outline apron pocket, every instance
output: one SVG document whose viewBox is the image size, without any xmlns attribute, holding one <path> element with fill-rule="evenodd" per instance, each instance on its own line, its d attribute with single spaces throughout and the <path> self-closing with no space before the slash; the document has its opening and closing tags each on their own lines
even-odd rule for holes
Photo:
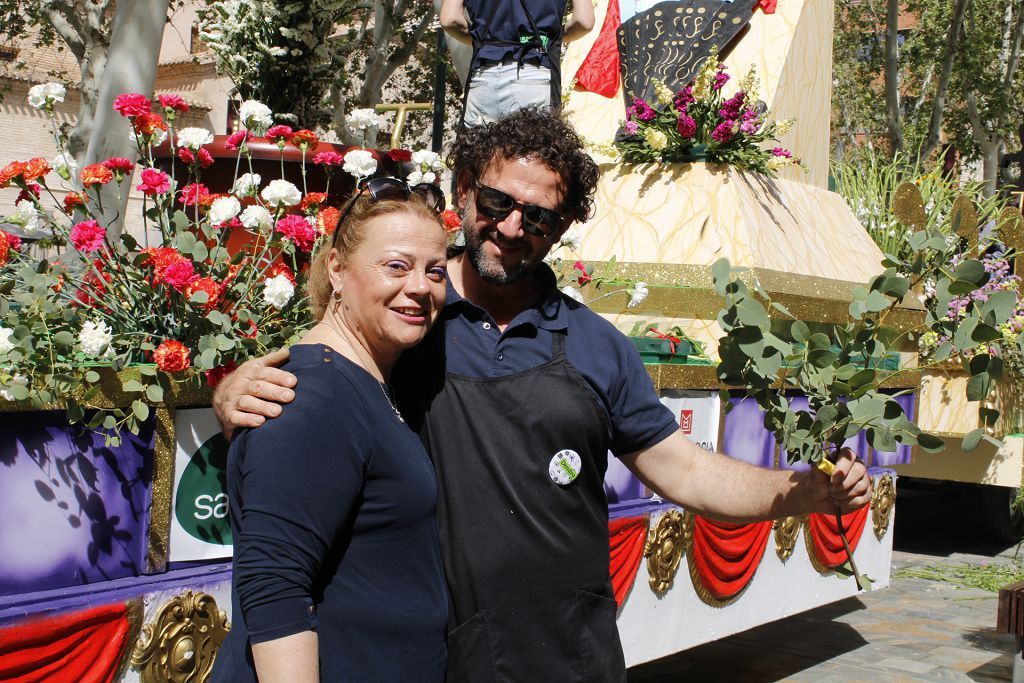
<svg viewBox="0 0 1024 683">
<path fill-rule="evenodd" d="M 484 683 L 497 680 L 493 657 L 490 630 L 488 626 L 488 615 L 486 611 L 480 611 L 448 634 L 448 654 L 447 683 Z"/>
<path fill-rule="evenodd" d="M 586 681 L 594 683 L 621 683 L 627 680 L 623 653 L 616 624 L 617 605 L 616 600 L 582 590 L 576 590 L 576 611 L 578 622 L 579 646 Z"/>
</svg>

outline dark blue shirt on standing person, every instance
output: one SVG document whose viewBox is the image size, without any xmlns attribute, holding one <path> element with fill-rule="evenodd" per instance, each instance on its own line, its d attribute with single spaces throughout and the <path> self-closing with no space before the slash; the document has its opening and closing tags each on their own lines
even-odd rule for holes
<svg viewBox="0 0 1024 683">
<path fill-rule="evenodd" d="M 295 374 L 299 382 L 294 402 L 284 406 L 281 416 L 254 430 L 244 430 L 233 441 L 227 466 L 234 553 L 232 628 L 217 656 L 213 680 L 228 683 L 256 681 L 250 645 L 314 629 L 318 636 L 321 681 L 443 681 L 445 675 L 447 599 L 435 517 L 437 489 L 434 471 L 419 438 L 381 401 L 366 400 L 382 389 L 374 377 L 324 345 L 295 345 L 285 369 Z"/>
<path fill-rule="evenodd" d="M 500 63 L 514 58 L 518 61 L 519 47 L 535 33 L 530 19 L 540 32 L 541 41 L 548 44 L 561 40 L 566 6 L 566 0 L 463 0 L 471 21 L 470 32 L 476 51 L 474 60 L 470 68 L 475 69 L 486 63 Z M 523 60 L 551 69 L 552 63 L 549 54 L 544 50 L 534 47 L 527 50 Z"/>
</svg>

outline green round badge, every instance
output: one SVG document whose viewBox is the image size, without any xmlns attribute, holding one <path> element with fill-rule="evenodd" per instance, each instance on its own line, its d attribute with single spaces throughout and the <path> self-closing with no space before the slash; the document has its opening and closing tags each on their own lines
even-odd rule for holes
<svg viewBox="0 0 1024 683">
<path fill-rule="evenodd" d="M 174 505 L 175 516 L 181 527 L 190 535 L 203 542 L 221 545 L 232 545 L 232 538 L 228 515 L 228 499 L 226 484 L 227 476 L 226 471 L 228 443 L 219 432 L 205 442 L 191 457 L 181 476 Z"/>
</svg>

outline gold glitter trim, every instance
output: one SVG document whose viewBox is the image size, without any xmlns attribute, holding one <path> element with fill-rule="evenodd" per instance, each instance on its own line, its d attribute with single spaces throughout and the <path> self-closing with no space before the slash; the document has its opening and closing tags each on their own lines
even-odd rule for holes
<svg viewBox="0 0 1024 683">
<path fill-rule="evenodd" d="M 927 216 L 924 206 L 923 198 L 919 189 L 914 183 L 905 182 L 898 186 L 894 194 L 892 210 L 898 221 L 904 225 L 919 231 L 925 229 L 927 222 Z"/>
<path fill-rule="evenodd" d="M 773 522 L 774 536 L 776 547 L 776 553 L 780 560 L 785 563 L 793 554 L 805 518 L 801 516 L 791 516 L 782 519 L 778 519 Z"/>
<path fill-rule="evenodd" d="M 143 626 L 141 636 L 134 646 L 131 658 L 132 666 L 139 669 L 142 683 L 205 683 L 208 679 L 220 646 L 230 629 L 226 613 L 218 607 L 216 600 L 211 594 L 187 591 L 169 600 L 160 607 L 154 622 Z"/>
<path fill-rule="evenodd" d="M 645 367 L 654 385 L 657 390 L 680 389 L 703 389 L 714 390 L 721 389 L 742 390 L 741 387 L 723 384 L 718 381 L 716 373 L 716 366 L 667 364 L 646 364 Z M 880 387 L 893 389 L 920 388 L 921 371 L 914 369 L 906 369 L 882 382 Z M 782 387 L 780 382 L 777 386 Z"/>
<path fill-rule="evenodd" d="M 168 558 L 170 530 L 173 500 L 173 486 L 175 475 L 175 410 L 163 406 L 155 408 L 155 427 L 153 461 L 153 472 L 147 545 L 147 572 L 158 573 L 165 571 Z"/>
<path fill-rule="evenodd" d="M 881 540 L 887 532 L 893 514 L 897 494 L 894 479 L 890 473 L 875 478 L 871 503 L 874 532 L 877 538 Z"/>
<path fill-rule="evenodd" d="M 693 528 L 693 514 L 689 512 L 682 513 L 677 509 L 670 509 L 660 517 L 653 532 L 648 534 L 644 547 L 644 555 L 647 559 L 650 587 L 656 593 L 663 593 L 671 587 L 678 569 L 684 551 L 691 547 Z"/>
<path fill-rule="evenodd" d="M 108 368 L 95 368 L 100 375 L 99 390 L 90 400 L 82 403 L 86 408 L 105 409 L 120 407 L 125 408 L 131 405 L 132 401 L 141 398 L 148 404 L 153 405 L 140 394 L 123 392 L 121 388 L 125 381 L 140 379 L 141 373 L 138 367 L 130 367 L 116 373 Z M 173 375 L 170 390 L 166 392 L 162 405 L 177 407 L 208 407 L 212 402 L 213 391 L 206 384 L 201 375 L 193 373 L 178 373 Z M 53 410 L 66 410 L 66 404 L 61 400 L 37 406 L 8 401 L 0 399 L 0 412 L 19 412 Z M 81 398 L 83 392 L 77 391 L 74 397 Z"/>
</svg>

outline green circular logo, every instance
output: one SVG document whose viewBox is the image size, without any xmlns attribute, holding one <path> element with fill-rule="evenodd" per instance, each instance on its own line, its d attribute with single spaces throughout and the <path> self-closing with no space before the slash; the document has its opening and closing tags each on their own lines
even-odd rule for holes
<svg viewBox="0 0 1024 683">
<path fill-rule="evenodd" d="M 219 432 L 205 442 L 191 457 L 180 478 L 175 504 L 175 516 L 181 527 L 190 535 L 203 542 L 221 545 L 232 545 L 232 538 L 228 515 L 227 475 L 226 471 L 228 443 Z"/>
</svg>

